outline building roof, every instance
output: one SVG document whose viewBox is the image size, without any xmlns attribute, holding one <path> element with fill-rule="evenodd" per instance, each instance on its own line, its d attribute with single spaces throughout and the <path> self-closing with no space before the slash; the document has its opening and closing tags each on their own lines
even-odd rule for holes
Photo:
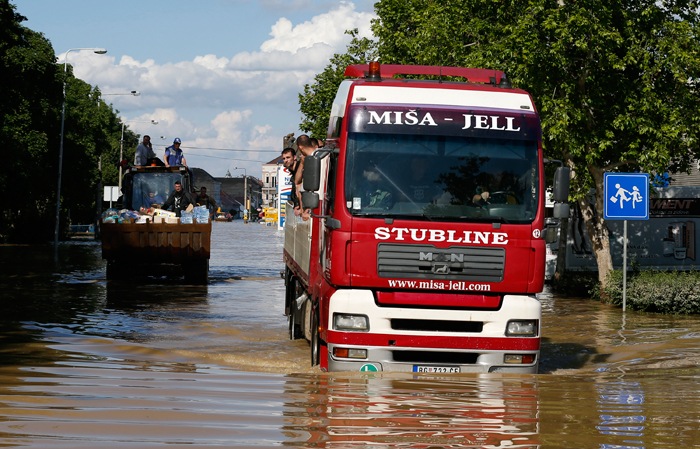
<svg viewBox="0 0 700 449">
<path fill-rule="evenodd" d="M 265 165 L 278 165 L 282 164 L 282 156 L 280 155 L 274 159 L 266 163 Z"/>
<path fill-rule="evenodd" d="M 190 168 L 191 173 L 192 173 L 195 186 L 196 189 L 202 186 L 212 185 L 219 180 L 211 176 L 208 172 L 203 169 L 199 168 Z"/>
</svg>

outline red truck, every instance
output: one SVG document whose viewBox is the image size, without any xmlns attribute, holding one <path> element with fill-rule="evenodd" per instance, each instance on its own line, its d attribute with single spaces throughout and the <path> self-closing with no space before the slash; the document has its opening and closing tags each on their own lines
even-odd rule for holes
<svg viewBox="0 0 700 449">
<path fill-rule="evenodd" d="M 332 106 L 326 145 L 304 161 L 302 204 L 312 209 L 312 219 L 305 221 L 288 210 L 284 246 L 286 305 L 290 337 L 310 340 L 312 364 L 331 371 L 390 371 L 442 373 L 487 372 L 535 373 L 540 358 L 541 306 L 536 296 L 543 289 L 546 251 L 543 235 L 545 212 L 545 182 L 540 120 L 530 94 L 511 86 L 503 71 L 449 67 L 386 65 L 373 64 L 348 66 Z M 565 201 L 568 191 L 568 169 L 559 167 L 555 176 L 555 201 Z M 563 203 L 554 212 L 562 216 L 569 212 Z"/>
</svg>

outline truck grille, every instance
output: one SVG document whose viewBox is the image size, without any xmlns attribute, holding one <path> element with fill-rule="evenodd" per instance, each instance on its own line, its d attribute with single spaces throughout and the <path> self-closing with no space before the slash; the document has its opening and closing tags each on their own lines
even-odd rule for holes
<svg viewBox="0 0 700 449">
<path fill-rule="evenodd" d="M 499 282 L 503 280 L 505 260 L 505 249 L 492 247 L 473 247 L 455 246 L 439 249 L 431 245 L 406 245 L 382 243 L 378 245 L 377 262 L 378 276 L 386 278 L 403 278 L 470 281 L 487 282 Z"/>
</svg>

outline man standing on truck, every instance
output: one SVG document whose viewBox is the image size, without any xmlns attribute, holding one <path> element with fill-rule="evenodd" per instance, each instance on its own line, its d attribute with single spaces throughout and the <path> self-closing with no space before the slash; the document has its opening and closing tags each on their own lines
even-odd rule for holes
<svg viewBox="0 0 700 449">
<path fill-rule="evenodd" d="M 164 166 L 164 163 L 158 158 L 157 158 L 152 146 L 151 139 L 149 135 L 144 135 L 141 143 L 137 147 L 135 153 L 134 166 L 138 167 L 145 166 L 153 165 L 158 166 Z"/>
<path fill-rule="evenodd" d="M 193 205 L 193 203 L 189 195 L 183 190 L 182 185 L 180 181 L 176 181 L 174 184 L 174 190 L 169 197 L 165 202 L 162 207 L 165 210 L 170 210 L 176 213 L 176 217 L 180 217 L 183 210 L 186 210 L 188 206 Z"/>
<path fill-rule="evenodd" d="M 136 149 L 135 154 L 134 166 L 138 167 L 147 165 L 149 159 L 155 158 L 155 154 L 153 150 L 149 135 L 144 135 L 142 142 L 138 145 Z"/>
<path fill-rule="evenodd" d="M 177 166 L 181 165 L 187 167 L 186 159 L 185 159 L 183 151 L 180 147 L 181 143 L 181 138 L 175 138 L 172 145 L 166 148 L 164 153 L 165 165 L 166 167 Z"/>
</svg>

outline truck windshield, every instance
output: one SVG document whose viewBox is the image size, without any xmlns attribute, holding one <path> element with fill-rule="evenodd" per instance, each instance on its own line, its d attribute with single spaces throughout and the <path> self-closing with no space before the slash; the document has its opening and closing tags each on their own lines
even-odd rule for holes
<svg viewBox="0 0 700 449">
<path fill-rule="evenodd" d="M 536 141 L 442 136 L 351 133 L 348 138 L 345 189 L 346 204 L 351 213 L 358 216 L 397 217 L 436 220 L 493 221 L 511 223 L 529 223 L 534 219 L 538 205 L 538 146 Z"/>
<path fill-rule="evenodd" d="M 165 201 L 173 190 L 175 181 L 183 182 L 183 176 L 179 173 L 135 173 L 133 177 L 131 197 L 131 205 L 130 209 L 139 211 L 142 207 L 147 209 L 153 207 L 160 207 Z"/>
</svg>

